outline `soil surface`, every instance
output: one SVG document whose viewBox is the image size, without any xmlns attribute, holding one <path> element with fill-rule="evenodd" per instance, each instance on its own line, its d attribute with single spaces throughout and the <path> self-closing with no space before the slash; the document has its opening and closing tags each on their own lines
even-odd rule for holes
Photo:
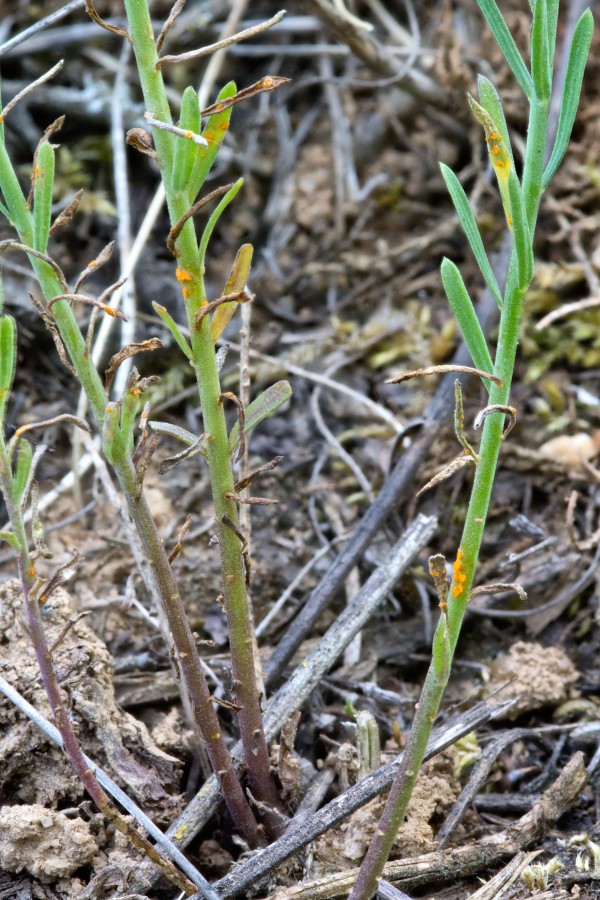
<svg viewBox="0 0 600 900">
<path fill-rule="evenodd" d="M 207 268 L 209 296 L 220 297 L 240 244 L 253 243 L 248 365 L 251 399 L 281 378 L 290 381 L 293 398 L 251 434 L 250 469 L 283 456 L 251 489 L 278 504 L 251 506 L 251 598 L 264 666 L 420 434 L 422 416 L 443 383 L 439 375 L 390 386 L 385 381 L 404 371 L 451 362 L 461 340 L 440 282 L 439 265 L 445 255 L 457 262 L 481 313 L 492 307 L 447 195 L 437 162 L 452 166 L 473 202 L 482 234 L 502 281 L 506 267 L 505 221 L 478 124 L 473 121 L 464 95 L 477 92 L 477 73 L 491 77 L 502 95 L 519 167 L 527 126 L 525 101 L 474 2 L 347 3 L 369 32 L 349 19 L 352 49 L 309 1 L 291 5 L 283 24 L 229 50 L 208 93 L 208 104 L 228 79 L 245 88 L 268 74 L 291 78 L 290 85 L 240 102 L 206 190 L 244 177 L 244 189 L 222 218 L 210 244 Z M 542 204 L 536 241 L 536 277 L 527 295 L 512 400 L 517 422 L 503 446 L 476 585 L 519 583 L 522 592 L 482 593 L 471 602 L 438 725 L 444 725 L 488 697 L 515 701 L 507 712 L 468 734 L 425 765 L 393 848 L 393 861 L 429 854 L 419 885 L 395 882 L 405 898 L 592 898 L 600 877 L 600 665 L 599 661 L 600 453 L 600 36 L 595 35 L 571 146 Z M 50 557 L 39 560 L 39 573 L 48 579 L 77 551 L 84 559 L 44 605 L 43 620 L 64 699 L 82 748 L 163 830 L 176 821 L 210 776 L 206 753 L 194 734 L 157 613 L 137 569 L 129 535 L 112 501 L 113 479 L 97 456 L 74 482 L 66 480 L 86 449 L 61 423 L 32 434 L 48 446 L 38 470 L 40 513 Z M 265 707 L 420 513 L 438 517 L 436 532 L 273 745 L 272 758 L 287 813 L 312 812 L 341 796 L 379 762 L 357 751 L 357 714 L 366 713 L 378 731 L 383 763 L 403 748 L 425 673 L 439 606 L 427 565 L 430 554 L 455 559 L 473 476 L 465 467 L 416 496 L 458 454 L 452 398 L 437 414 L 437 430 L 409 483 L 264 700 Z M 65 113 L 57 144 L 55 215 L 84 187 L 76 218 L 53 237 L 51 252 L 71 283 L 112 239 L 118 243 L 110 262 L 88 284 L 95 297 L 119 277 L 127 243 L 134 239 L 159 184 L 155 163 L 129 145 L 116 180 L 112 160 L 123 130 L 146 126 L 137 76 L 120 38 L 98 28 L 80 8 L 1 56 L 3 104 L 62 58 L 62 72 L 24 98 L 6 118 L 6 143 L 24 184 L 42 131 Z M 177 898 L 180 890 L 165 880 L 135 884 L 141 857 L 92 804 L 64 755 L 12 702 L 0 695 L 0 898 Z M 199 453 L 159 474 L 160 463 L 181 451 L 182 444 L 164 434 L 145 477 L 145 492 L 169 552 L 192 517 L 173 567 L 231 747 L 237 737 L 208 469 Z M 164 348 L 135 357 L 141 374 L 161 376 L 148 394 L 154 418 L 201 435 L 203 422 L 192 370 L 151 307 L 154 300 L 185 320 L 163 210 L 147 237 L 134 276 L 133 333 L 114 320 L 98 369 L 125 343 L 160 337 Z M 79 390 L 27 295 L 39 291 L 19 253 L 2 256 L 6 307 L 19 323 L 19 361 L 6 429 L 76 411 Z M 360 864 L 383 808 L 378 796 L 241 891 L 248 898 L 291 898 L 302 883 L 350 872 Z M 0 544 L 0 675 L 44 716 L 51 717 L 23 613 L 15 554 Z M 547 791 L 579 750 L 588 769 L 588 782 L 536 838 L 462 873 L 444 868 L 444 854 L 515 834 Z M 249 858 L 222 805 L 186 848 L 187 857 L 211 882 L 223 878 Z M 180 52 L 217 41 L 231 6 L 225 0 L 189 0 L 165 44 L 165 53 Z M 4 1 L 0 42 L 20 32 L 63 4 Z M 225 332 L 224 389 L 240 393 L 240 312 Z M 174 110 L 187 83 L 199 84 L 207 71 L 202 58 L 164 67 Z M 529 4 L 512 0 L 501 5 L 519 47 L 528 45 Z M 467 434 L 477 444 L 473 421 L 486 402 L 483 385 L 468 378 L 463 384 Z M 280 7 L 264 0 L 241 4 L 241 28 L 271 17 Z M 575 2 L 560 9 L 558 70 L 565 72 L 565 43 Z M 485 894 L 482 884 L 513 864 L 515 878 Z M 121 3 L 98 2 L 100 16 L 123 25 Z M 169 14 L 169 3 L 151 4 L 157 31 Z M 455 803 L 476 779 L 473 796 L 455 818 Z M 314 886 L 305 897 L 347 896 Z M 82 305 L 78 312 L 85 332 L 91 308 Z M 494 345 L 498 317 L 492 312 L 488 332 Z M 0 241 L 15 237 L 2 219 Z"/>
</svg>

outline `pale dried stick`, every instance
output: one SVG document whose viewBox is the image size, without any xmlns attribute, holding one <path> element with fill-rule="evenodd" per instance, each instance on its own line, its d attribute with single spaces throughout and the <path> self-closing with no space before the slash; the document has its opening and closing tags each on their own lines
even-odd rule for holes
<svg viewBox="0 0 600 900">
<path fill-rule="evenodd" d="M 184 53 L 173 55 L 166 55 L 158 59 L 157 67 L 161 68 L 166 63 L 173 63 L 182 62 L 206 56 L 211 56 L 231 46 L 231 45 L 255 36 L 279 23 L 285 14 L 285 11 L 280 11 L 270 19 L 237 33 L 223 38 L 215 43 Z M 241 16 L 236 8 L 236 18 L 238 22 Z M 246 7 L 248 0 L 244 0 L 240 6 Z M 228 30 L 226 25 L 224 32 Z"/>
<path fill-rule="evenodd" d="M 219 895 L 215 892 L 204 878 L 186 858 L 177 847 L 131 799 L 128 795 L 119 788 L 109 776 L 84 754 L 86 765 L 91 769 L 100 785 L 138 822 L 163 850 L 166 856 L 176 863 L 179 867 L 202 892 L 206 900 L 219 900 Z M 29 703 L 19 692 L 0 676 L 0 691 L 44 733 L 53 742 L 62 749 L 63 741 L 59 730 Z"/>
<path fill-rule="evenodd" d="M 315 424 L 329 446 L 348 467 L 355 477 L 360 487 L 372 504 L 374 502 L 375 496 L 372 488 L 368 480 L 353 457 L 345 450 L 326 424 L 324 420 L 319 406 L 320 388 L 316 388 L 311 397 L 310 405 Z"/>
<path fill-rule="evenodd" d="M 303 368 L 285 360 L 251 349 L 250 357 L 270 364 L 279 371 L 283 370 L 290 374 L 299 376 L 315 383 L 344 394 L 366 408 L 380 419 L 384 421 L 398 434 L 403 432 L 405 426 L 397 420 L 393 413 L 374 401 L 350 387 L 329 377 Z M 227 340 L 226 342 L 230 348 L 236 352 L 240 352 L 240 345 L 232 341 Z"/>
<path fill-rule="evenodd" d="M 298 572 L 285 589 L 273 606 L 259 624 L 256 629 L 257 636 L 261 635 L 285 605 L 294 592 L 299 586 L 307 575 L 312 569 L 339 541 L 344 540 L 347 536 L 339 536 L 334 538 L 331 542 L 319 548 L 310 559 Z"/>
<path fill-rule="evenodd" d="M 543 330 L 556 321 L 568 316 L 582 311 L 600 306 L 600 297 L 597 296 L 578 301 L 562 305 L 545 316 L 536 324 L 535 329 L 538 332 Z"/>
<path fill-rule="evenodd" d="M 42 30 L 52 25 L 68 15 L 76 9 L 85 7 L 85 0 L 72 0 L 69 3 L 40 20 L 36 22 L 29 27 L 13 37 L 0 46 L 0 57 L 6 54 L 14 47 L 26 41 Z"/>
<path fill-rule="evenodd" d="M 218 50 L 210 58 L 199 87 L 198 96 L 201 109 L 207 105 L 211 93 L 222 68 L 226 55 L 223 50 Z M 234 36 L 248 5 L 248 0 L 237 0 L 233 4 L 230 12 L 221 32 L 220 41 L 224 41 Z"/>
<path fill-rule="evenodd" d="M 356 596 L 322 638 L 317 646 L 294 671 L 291 677 L 270 701 L 265 716 L 265 732 L 268 740 L 274 739 L 291 712 L 300 708 L 311 692 L 354 636 L 363 626 L 375 609 L 422 549 L 430 540 L 437 526 L 437 519 L 420 514 L 408 528 L 403 536 L 391 550 L 380 567 L 375 570 Z M 212 775 L 179 818 L 170 826 L 168 833 L 179 846 L 186 846 L 214 814 L 221 800 L 216 778 Z M 241 758 L 241 743 L 232 750 L 234 758 Z M 151 877 L 151 869 L 145 866 L 140 868 L 147 877 Z M 282 858 L 290 855 L 305 844 L 301 842 Z M 262 873 L 261 864 L 265 857 L 261 854 L 257 869 Z M 249 881 L 245 881 L 240 890 L 252 882 L 253 874 Z M 286 834 L 296 827 L 293 823 L 289 825 Z M 278 847 L 283 838 L 276 842 Z"/>
<path fill-rule="evenodd" d="M 29 84 L 15 95 L 4 107 L 0 113 L 0 122 L 3 122 L 8 114 L 17 104 L 23 98 L 31 93 L 42 84 L 54 77 L 63 67 L 65 61 L 61 60 L 41 76 Z"/>
</svg>

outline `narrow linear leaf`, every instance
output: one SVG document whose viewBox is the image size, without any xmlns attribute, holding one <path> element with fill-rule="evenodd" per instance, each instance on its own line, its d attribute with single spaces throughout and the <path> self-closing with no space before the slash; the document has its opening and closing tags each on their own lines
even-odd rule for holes
<svg viewBox="0 0 600 900">
<path fill-rule="evenodd" d="M 26 203 L 20 183 L 15 171 L 4 141 L 0 139 L 0 189 L 2 193 L 4 202 L 9 212 L 10 220 L 22 231 L 24 226 L 31 227 L 31 214 L 26 207 Z M 3 126 L 0 126 L 0 133 L 3 133 Z"/>
<path fill-rule="evenodd" d="M 12 532 L 6 531 L 0 531 L 0 541 L 4 541 L 10 544 L 14 549 L 18 551 L 20 549 L 18 540 L 16 536 Z"/>
<path fill-rule="evenodd" d="M 548 100 L 551 94 L 552 70 L 548 46 L 548 28 L 546 0 L 536 0 L 534 8 L 531 38 L 531 67 L 533 79 L 534 90 L 537 98 L 541 100 Z"/>
<path fill-rule="evenodd" d="M 173 164 L 173 190 L 178 192 L 188 190 L 200 148 L 193 140 L 178 136 L 175 142 L 175 148 Z M 199 134 L 201 127 L 200 109 L 197 92 L 192 86 L 188 86 L 185 90 L 182 98 L 179 127 L 190 134 Z"/>
<path fill-rule="evenodd" d="M 56 570 L 48 582 L 44 586 L 43 593 L 40 598 L 40 602 L 46 603 L 50 596 L 58 587 L 71 579 L 79 567 L 83 563 L 84 558 L 77 550 L 73 550 L 70 559 Z"/>
<path fill-rule="evenodd" d="M 123 448 L 120 431 L 120 409 L 118 403 L 109 403 L 105 410 L 104 420 L 102 434 L 102 449 L 107 459 L 110 463 L 114 463 L 118 457 L 123 453 Z"/>
<path fill-rule="evenodd" d="M 149 426 L 155 431 L 162 434 L 166 434 L 174 437 L 183 443 L 187 446 L 193 446 L 198 440 L 198 436 L 194 434 L 186 429 L 171 423 L 156 421 L 149 421 Z"/>
<path fill-rule="evenodd" d="M 37 155 L 37 162 L 33 174 L 33 222 L 34 234 L 33 245 L 34 249 L 42 253 L 46 253 L 51 223 L 53 187 L 54 183 L 55 155 L 52 145 L 47 141 L 43 141 L 40 145 Z"/>
<path fill-rule="evenodd" d="M 547 9 L 546 13 L 547 31 L 547 42 L 549 59 L 554 61 L 555 55 L 557 26 L 559 5 L 560 0 L 547 0 L 546 5 Z"/>
<path fill-rule="evenodd" d="M 244 180 L 240 177 L 232 186 L 220 201 L 210 217 L 204 229 L 199 243 L 198 254 L 198 260 L 201 270 L 204 270 L 206 250 L 214 229 L 220 217 L 227 207 L 235 197 L 243 185 Z"/>
<path fill-rule="evenodd" d="M 498 127 L 485 108 L 475 101 L 471 95 L 467 94 L 469 104 L 474 117 L 483 127 L 489 156 L 497 181 L 501 197 L 506 220 L 509 227 L 512 231 L 512 223 L 510 209 L 510 201 L 508 191 L 508 180 L 510 173 L 514 168 L 514 161 L 506 146 Z"/>
<path fill-rule="evenodd" d="M 516 255 L 518 282 L 521 288 L 526 288 L 530 284 L 533 274 L 534 261 L 532 243 L 527 220 L 522 190 L 516 173 L 511 171 L 508 184 L 513 224 L 514 243 Z"/>
<path fill-rule="evenodd" d="M 124 393 L 120 403 L 120 432 L 122 444 L 127 456 L 133 456 L 134 450 L 134 435 L 135 421 L 140 407 L 142 395 L 153 385 L 160 381 L 160 376 L 152 376 L 140 377 L 138 370 L 133 366 L 128 376 Z M 146 420 L 142 418 L 142 431 Z"/>
<path fill-rule="evenodd" d="M 134 447 L 134 432 L 135 420 L 140 404 L 140 390 L 126 388 L 122 401 L 120 417 L 120 429 L 121 439 L 125 450 L 128 456 L 132 456 Z M 135 367 L 131 372 L 136 372 Z"/>
<path fill-rule="evenodd" d="M 592 37 L 594 24 L 591 12 L 588 8 L 580 18 L 575 28 L 571 45 L 567 67 L 556 139 L 550 158 L 543 176 L 542 185 L 544 190 L 557 170 L 565 154 L 570 137 L 579 101 L 583 77 Z"/>
<path fill-rule="evenodd" d="M 252 244 L 243 244 L 237 253 L 226 285 L 222 295 L 226 296 L 243 291 L 246 286 L 252 261 L 253 249 Z M 222 333 L 232 317 L 239 304 L 234 301 L 220 305 L 215 311 L 211 321 L 211 335 L 214 343 Z"/>
<path fill-rule="evenodd" d="M 12 498 L 14 506 L 18 509 L 20 508 L 24 497 L 25 490 L 28 484 L 33 458 L 33 452 L 30 442 L 22 438 L 18 440 L 17 451 L 17 458 L 14 473 L 12 479 Z"/>
<path fill-rule="evenodd" d="M 16 367 L 17 343 L 17 337 L 16 322 L 12 316 L 5 315 L 0 318 L 0 427 L 2 422 L 12 386 Z"/>
<path fill-rule="evenodd" d="M 152 301 L 152 306 L 157 314 L 168 328 L 177 344 L 189 361 L 193 363 L 193 355 L 190 346 L 177 325 L 165 307 L 159 304 L 155 301 Z"/>
<path fill-rule="evenodd" d="M 475 258 L 489 289 L 499 306 L 502 306 L 502 295 L 484 248 L 480 233 L 466 194 L 454 172 L 444 164 L 440 164 L 441 172 L 455 207 L 458 216 Z"/>
<path fill-rule="evenodd" d="M 511 163 L 511 168 L 514 168 L 514 158 L 508 129 L 500 96 L 491 81 L 479 74 L 478 79 L 478 86 L 481 106 L 489 115 L 494 123 L 503 141 Z"/>
<path fill-rule="evenodd" d="M 440 269 L 442 281 L 450 306 L 456 318 L 474 364 L 478 369 L 488 372 L 493 372 L 493 364 L 486 341 L 473 304 L 458 268 L 450 259 L 444 257 Z"/>
<path fill-rule="evenodd" d="M 245 411 L 244 435 L 249 434 L 256 426 L 269 417 L 291 398 L 293 392 L 288 381 L 282 380 L 269 387 L 250 404 Z M 235 422 L 229 436 L 229 450 L 232 455 L 238 448 L 240 443 L 239 422 Z"/>
<path fill-rule="evenodd" d="M 0 201 L 0 213 L 6 218 L 10 225 L 14 228 L 15 226 L 14 222 L 8 210 L 4 204 Z"/>
<path fill-rule="evenodd" d="M 228 128 L 232 112 L 232 106 L 210 116 L 202 134 L 208 144 L 207 148 L 200 146 L 189 184 L 189 202 L 193 203 L 199 192 L 213 164 Z M 234 82 L 230 82 L 220 90 L 217 100 L 217 104 L 222 101 L 228 100 L 236 94 L 237 89 Z"/>
<path fill-rule="evenodd" d="M 115 247 L 116 241 L 111 241 L 103 248 L 97 256 L 88 263 L 85 269 L 81 272 L 76 281 L 74 289 L 74 293 L 78 293 L 86 280 L 96 273 L 110 261 Z"/>
<path fill-rule="evenodd" d="M 522 58 L 499 8 L 494 0 L 477 0 L 478 5 L 495 37 L 497 42 L 516 78 L 527 97 L 531 99 L 533 92 L 533 84 L 531 76 Z"/>
</svg>

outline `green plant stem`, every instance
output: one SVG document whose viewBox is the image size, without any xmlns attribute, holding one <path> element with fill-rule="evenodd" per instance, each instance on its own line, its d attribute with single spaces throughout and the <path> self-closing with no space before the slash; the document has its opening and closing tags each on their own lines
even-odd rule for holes
<svg viewBox="0 0 600 900">
<path fill-rule="evenodd" d="M 11 468 L 4 437 L 0 433 L 0 489 L 4 498 L 13 533 L 18 543 L 17 557 L 27 625 L 36 656 L 40 673 L 56 725 L 61 735 L 65 752 L 74 770 L 99 810 L 153 862 L 160 868 L 164 875 L 188 895 L 195 894 L 198 888 L 178 871 L 173 863 L 156 850 L 149 840 L 128 823 L 114 806 L 86 762 L 61 696 L 59 685 L 43 625 L 40 605 L 37 597 L 31 598 L 30 593 L 36 574 L 35 567 L 29 552 L 28 541 L 22 514 L 12 501 L 10 477 Z"/>
<path fill-rule="evenodd" d="M 249 599 L 247 595 L 245 570 L 239 531 L 238 511 L 235 501 L 226 496 L 234 490 L 234 481 L 228 447 L 228 437 L 221 396 L 213 342 L 210 333 L 210 322 L 205 318 L 200 333 L 192 327 L 192 349 L 197 368 L 198 385 L 202 406 L 205 430 L 210 436 L 208 443 L 208 460 L 215 510 L 226 612 L 228 621 L 232 663 L 233 687 L 235 702 L 239 705 L 238 720 L 251 787 L 256 799 L 267 805 L 264 809 L 265 821 L 272 832 L 277 833 L 282 824 L 281 817 L 271 810 L 281 810 L 281 802 L 271 774 L 269 754 L 264 729 L 259 695 L 256 686 L 252 622 L 248 612 Z"/>
<path fill-rule="evenodd" d="M 451 666 L 467 606 L 485 526 L 501 446 L 504 416 L 497 413 L 485 419 L 476 472 L 460 545 L 462 569 L 467 579 L 464 585 L 453 580 L 449 596 L 447 614 L 441 616 L 433 638 L 432 659 L 418 704 L 401 764 L 391 789 L 381 818 L 348 900 L 369 900 L 373 897 L 396 835 L 405 815 L 424 757 L 428 740 L 449 678 Z M 524 298 L 528 284 L 518 284 L 516 258 L 513 250 L 506 286 L 494 370 L 502 384 L 491 383 L 488 405 L 508 403 L 518 343 Z M 548 124 L 548 103 L 534 97 L 531 102 L 523 178 L 523 189 L 529 232 L 533 239 L 542 189 L 543 166 Z M 463 588 L 458 596 L 452 596 L 455 588 Z"/>
<path fill-rule="evenodd" d="M 264 842 L 228 751 L 210 695 L 210 691 L 200 663 L 198 651 L 166 552 L 143 493 L 138 496 L 135 470 L 130 458 L 123 453 L 115 458 L 113 466 L 125 497 L 130 515 L 139 534 L 160 595 L 175 647 L 176 660 L 189 696 L 194 720 L 222 789 L 225 801 L 237 829 L 250 846 L 256 847 Z M 66 350 L 88 399 L 96 424 L 101 432 L 108 399 L 99 374 L 87 352 L 81 332 L 68 301 L 62 300 L 53 304 L 52 311 Z M 4 144 L 0 140 L 0 184 L 22 243 L 31 246 L 33 233 L 32 219 Z M 49 300 L 64 291 L 55 271 L 46 263 L 34 257 L 29 258 L 45 297 Z"/>
<path fill-rule="evenodd" d="M 215 510 L 223 583 L 223 595 L 229 630 L 235 700 L 239 707 L 238 720 L 251 787 L 256 800 L 261 803 L 267 827 L 274 832 L 281 826 L 281 816 L 273 811 L 281 809 L 279 795 L 271 773 L 268 748 L 265 736 L 259 695 L 256 688 L 251 619 L 249 615 L 241 541 L 235 531 L 239 526 L 236 503 L 225 496 L 235 488 L 228 446 L 228 437 L 215 351 L 208 316 L 197 328 L 196 315 L 207 301 L 204 283 L 204 269 L 200 262 L 193 221 L 189 218 L 176 241 L 178 273 L 184 295 L 193 359 L 197 380 L 207 441 L 207 456 Z M 125 0 L 131 38 L 147 109 L 167 121 L 167 103 L 161 73 L 155 69 L 156 53 L 146 0 Z M 174 136 L 154 128 L 155 145 L 164 184 L 171 223 L 175 225 L 190 208 L 187 192 L 172 192 L 170 188 Z"/>
</svg>

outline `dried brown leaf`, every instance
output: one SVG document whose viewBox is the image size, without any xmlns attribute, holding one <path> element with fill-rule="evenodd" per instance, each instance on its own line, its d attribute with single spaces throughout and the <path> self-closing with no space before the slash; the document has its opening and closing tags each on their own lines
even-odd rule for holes
<svg viewBox="0 0 600 900">
<path fill-rule="evenodd" d="M 164 346 L 163 342 L 158 338 L 152 338 L 138 343 L 131 343 L 115 354 L 110 360 L 108 366 L 105 371 L 105 389 L 108 392 L 119 366 L 127 359 L 132 357 L 142 352 L 153 351 Z"/>
</svg>

